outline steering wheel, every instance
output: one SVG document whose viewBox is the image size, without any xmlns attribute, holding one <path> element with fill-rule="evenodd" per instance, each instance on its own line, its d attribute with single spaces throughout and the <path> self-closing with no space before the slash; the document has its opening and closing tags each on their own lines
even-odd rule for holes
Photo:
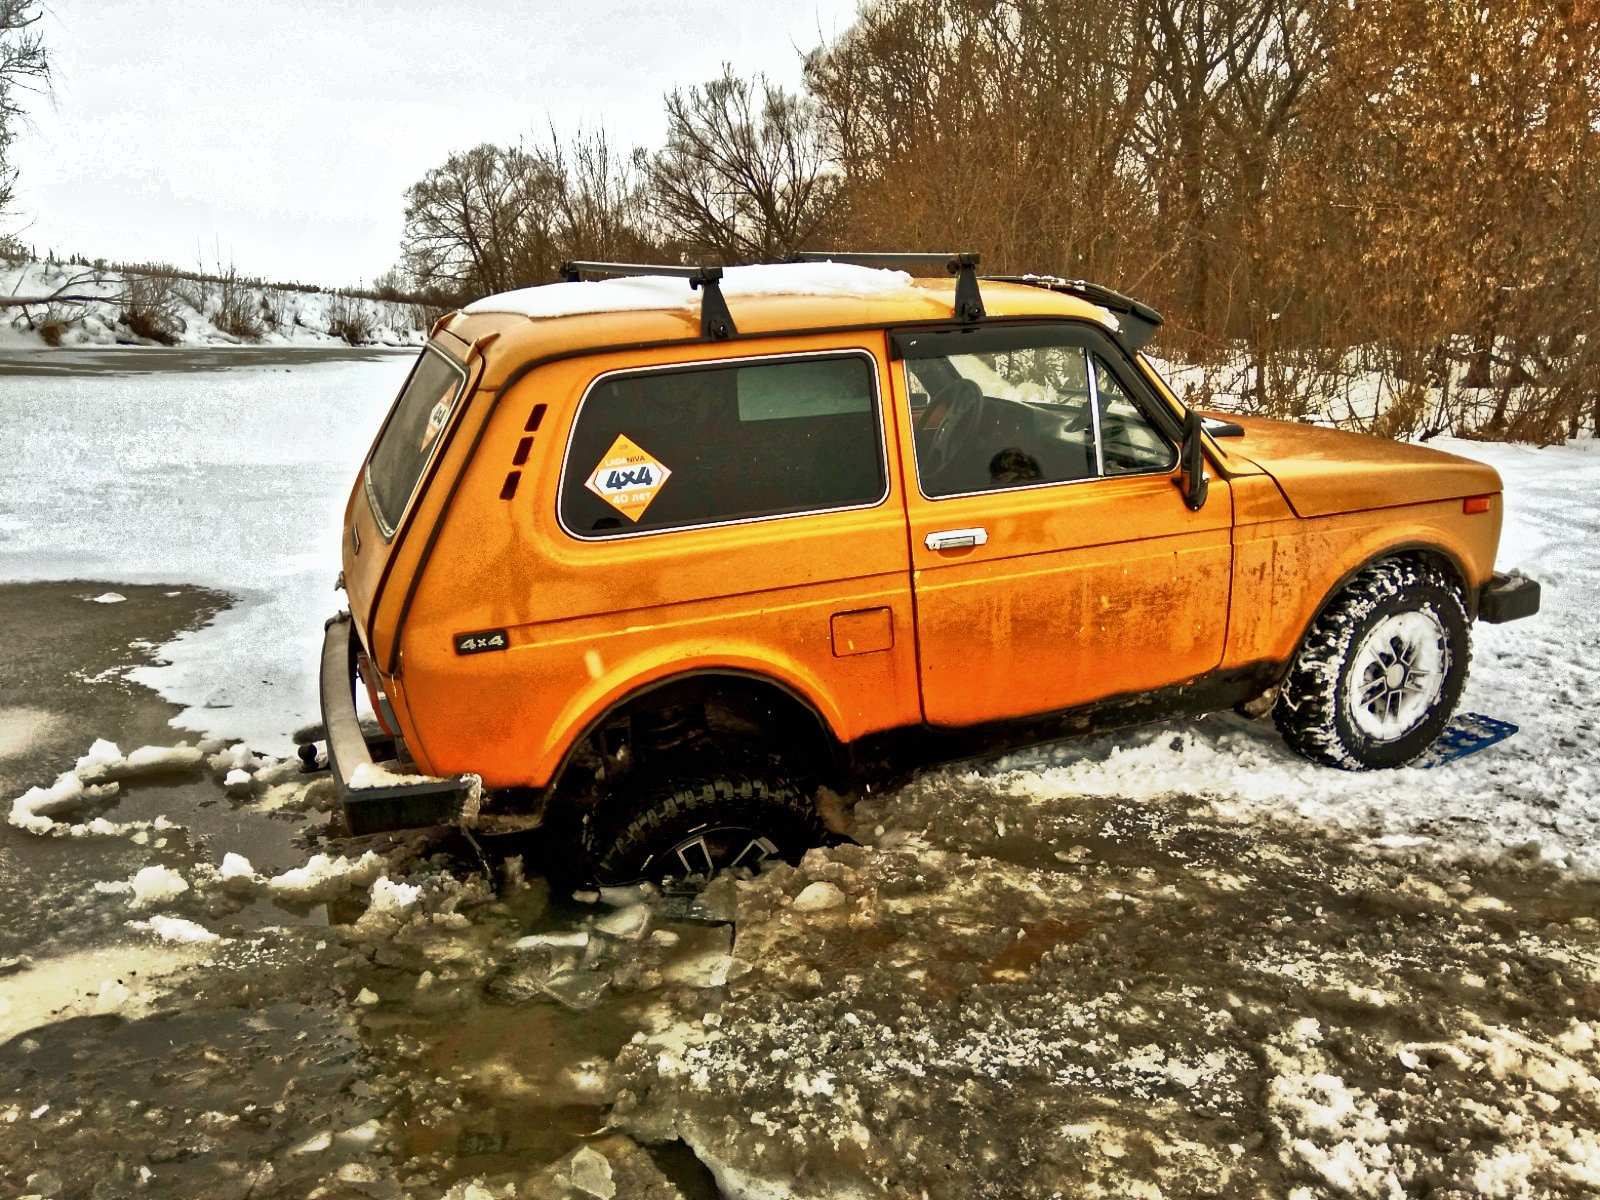
<svg viewBox="0 0 1600 1200">
<path fill-rule="evenodd" d="M 983 396 L 978 384 L 963 377 L 941 389 L 929 403 L 924 416 L 937 410 L 942 404 L 945 408 L 942 419 L 926 451 L 925 471 L 929 477 L 940 475 L 968 447 L 978 433 L 983 409 Z"/>
</svg>

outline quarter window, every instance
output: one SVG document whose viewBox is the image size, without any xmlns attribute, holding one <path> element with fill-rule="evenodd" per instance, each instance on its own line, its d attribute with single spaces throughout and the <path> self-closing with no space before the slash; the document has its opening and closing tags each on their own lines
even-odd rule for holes
<svg viewBox="0 0 1600 1200">
<path fill-rule="evenodd" d="M 563 527 L 580 537 L 606 536 L 876 504 L 887 492 L 874 360 L 853 354 L 614 375 L 597 382 L 582 401 L 568 450 L 559 504 Z"/>
<path fill-rule="evenodd" d="M 433 458 L 460 397 L 466 376 L 464 368 L 440 352 L 425 348 L 386 422 L 366 467 L 366 484 L 371 505 L 386 535 L 392 536 L 406 510 L 429 461 Z"/>
</svg>

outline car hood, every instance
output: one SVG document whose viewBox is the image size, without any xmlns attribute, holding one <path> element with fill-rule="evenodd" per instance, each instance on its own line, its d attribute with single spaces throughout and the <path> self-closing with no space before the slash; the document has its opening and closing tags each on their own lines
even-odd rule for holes
<svg viewBox="0 0 1600 1200">
<path fill-rule="evenodd" d="M 1226 415 L 1245 430 L 1245 436 L 1223 442 L 1229 455 L 1244 457 L 1271 475 L 1298 517 L 1316 517 L 1499 492 L 1503 489 L 1498 473 L 1486 464 L 1430 448 L 1305 424 Z"/>
</svg>

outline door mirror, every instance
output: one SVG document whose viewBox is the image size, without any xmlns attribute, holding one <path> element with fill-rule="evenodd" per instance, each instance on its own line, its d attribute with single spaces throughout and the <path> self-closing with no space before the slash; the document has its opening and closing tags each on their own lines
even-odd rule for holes
<svg viewBox="0 0 1600 1200">
<path fill-rule="evenodd" d="M 1202 434 L 1202 418 L 1193 410 L 1189 410 L 1185 418 L 1180 457 L 1180 472 L 1176 482 L 1182 493 L 1187 507 L 1193 511 L 1199 511 L 1206 501 L 1209 485 L 1205 470 Z"/>
</svg>

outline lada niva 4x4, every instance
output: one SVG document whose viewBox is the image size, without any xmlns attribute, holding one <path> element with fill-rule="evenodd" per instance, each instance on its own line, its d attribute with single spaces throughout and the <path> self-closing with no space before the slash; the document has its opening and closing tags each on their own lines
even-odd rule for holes
<svg viewBox="0 0 1600 1200">
<path fill-rule="evenodd" d="M 1294 751 L 1337 769 L 1397 768 L 1425 752 L 1448 722 L 1466 680 L 1471 622 L 1509 620 L 1538 610 L 1537 584 L 1492 570 L 1502 521 L 1502 482 L 1491 467 L 1441 452 L 1300 424 L 1205 417 L 1184 407 L 1140 352 L 1161 320 L 1148 306 L 1096 285 L 1044 277 L 978 278 L 975 256 L 860 256 L 734 269 L 567 264 L 569 281 L 488 297 L 438 321 L 361 468 L 345 516 L 342 583 L 350 608 L 327 624 L 321 693 L 331 763 L 352 832 L 461 821 L 492 831 L 538 827 L 599 882 L 693 877 L 797 854 L 827 833 L 812 797 L 889 781 L 915 767 L 1152 719 L 1237 706 L 1272 717 Z M 359 723 L 354 692 L 362 681 L 383 730 Z"/>
</svg>

